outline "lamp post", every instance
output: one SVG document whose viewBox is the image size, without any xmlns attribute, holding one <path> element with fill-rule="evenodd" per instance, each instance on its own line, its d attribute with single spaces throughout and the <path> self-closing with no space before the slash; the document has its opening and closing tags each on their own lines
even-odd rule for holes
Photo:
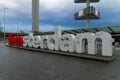
<svg viewBox="0 0 120 80">
<path fill-rule="evenodd" d="M 18 32 L 19 22 L 19 14 L 17 9 L 17 34 L 18 36 Z"/>
<path fill-rule="evenodd" d="M 90 18 L 87 18 L 86 21 L 86 28 L 90 28 Z M 90 5 L 90 0 L 87 0 L 86 3 L 86 7 L 89 7 Z"/>
<path fill-rule="evenodd" d="M 5 14 L 5 10 L 8 8 L 4 7 L 4 46 L 5 44 L 5 39 L 6 41 L 5 37 L 6 39 L 5 27 L 5 16 L 6 18 Z"/>
</svg>

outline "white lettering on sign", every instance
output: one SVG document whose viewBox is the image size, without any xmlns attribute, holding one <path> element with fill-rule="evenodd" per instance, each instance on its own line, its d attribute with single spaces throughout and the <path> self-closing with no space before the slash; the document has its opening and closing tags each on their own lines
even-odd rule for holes
<svg viewBox="0 0 120 80">
<path fill-rule="evenodd" d="M 87 33 L 76 34 L 76 36 L 72 34 L 63 34 L 62 36 L 60 27 L 56 27 L 55 30 L 55 34 L 53 35 L 37 36 L 33 36 L 32 32 L 29 36 L 24 36 L 23 40 L 24 42 L 23 46 L 26 47 L 30 47 L 37 48 L 46 49 L 59 51 L 74 52 L 82 54 L 85 53 L 92 55 L 95 55 L 101 53 L 101 56 L 111 56 L 113 55 L 112 51 L 113 53 L 112 46 L 112 38 L 110 34 L 106 32 L 101 31 L 96 33 L 91 33 L 87 32 Z"/>
</svg>

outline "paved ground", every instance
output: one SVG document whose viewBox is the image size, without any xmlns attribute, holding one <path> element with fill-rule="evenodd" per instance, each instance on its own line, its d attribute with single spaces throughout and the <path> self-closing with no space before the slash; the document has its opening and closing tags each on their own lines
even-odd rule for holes
<svg viewBox="0 0 120 80">
<path fill-rule="evenodd" d="M 116 60 L 110 63 L 86 59 L 82 59 L 78 58 L 64 56 L 51 54 L 37 52 L 33 52 L 19 49 L 13 48 L 9 48 L 1 45 L 0 48 L 0 80 L 120 80 L 120 50 L 119 48 L 115 49 L 117 50 Z"/>
</svg>

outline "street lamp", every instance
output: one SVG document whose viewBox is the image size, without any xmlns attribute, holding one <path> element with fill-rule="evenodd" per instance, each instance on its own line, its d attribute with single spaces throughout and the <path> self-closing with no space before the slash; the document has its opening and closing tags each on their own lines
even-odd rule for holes
<svg viewBox="0 0 120 80">
<path fill-rule="evenodd" d="M 5 44 L 5 39 L 6 41 L 5 37 L 6 39 L 5 28 L 5 10 L 8 8 L 4 7 L 4 46 Z"/>
</svg>

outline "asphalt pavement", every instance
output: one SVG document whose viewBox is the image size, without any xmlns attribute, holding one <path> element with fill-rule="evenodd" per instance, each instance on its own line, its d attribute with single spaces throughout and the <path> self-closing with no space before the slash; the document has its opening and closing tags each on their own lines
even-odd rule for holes
<svg viewBox="0 0 120 80">
<path fill-rule="evenodd" d="M 1 45 L 0 46 L 0 80 L 120 80 L 120 48 L 116 48 L 116 55 L 115 53 L 116 59 L 112 62 L 106 62 L 93 60 L 87 59 L 78 58 L 65 56 L 59 55 L 50 54 L 46 53 L 38 52 L 34 52 L 20 49 L 8 47 Z"/>
</svg>

